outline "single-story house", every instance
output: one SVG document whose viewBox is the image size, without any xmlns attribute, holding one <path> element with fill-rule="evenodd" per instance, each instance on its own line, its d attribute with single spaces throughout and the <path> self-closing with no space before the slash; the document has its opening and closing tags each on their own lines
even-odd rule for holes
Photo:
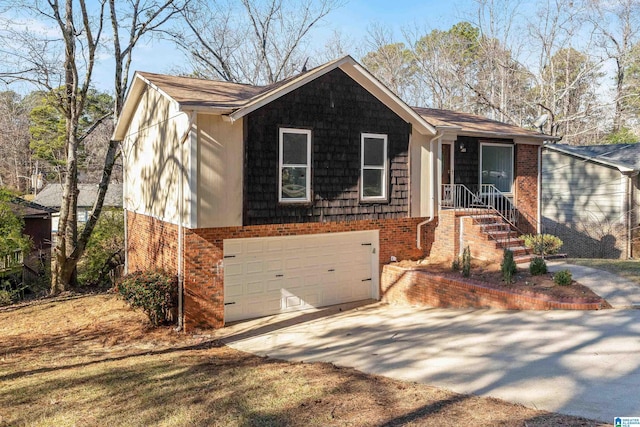
<svg viewBox="0 0 640 427">
<path fill-rule="evenodd" d="M 92 211 L 98 192 L 98 184 L 85 183 L 78 184 L 77 217 L 77 223 L 82 224 L 87 222 Z M 49 183 L 34 197 L 34 202 L 44 206 L 54 208 L 59 211 L 61 205 L 63 190 L 62 184 L 57 183 Z M 122 183 L 110 183 L 103 204 L 104 208 L 122 208 Z M 54 214 L 52 218 L 52 231 L 54 238 L 58 231 L 59 214 Z"/>
<path fill-rule="evenodd" d="M 20 216 L 24 222 L 24 228 L 23 233 L 31 238 L 34 250 L 41 249 L 51 249 L 51 228 L 52 216 L 59 211 L 54 208 L 45 206 L 31 201 L 16 197 L 11 200 L 12 209 L 16 215 Z"/>
<path fill-rule="evenodd" d="M 573 257 L 602 258 L 637 258 L 640 253 L 640 177 L 640 144 L 595 145 L 591 146 L 571 146 L 564 144 L 546 144 L 543 151 L 543 224 L 544 232 L 556 235 L 562 239 L 564 243 L 562 251 Z"/>
<path fill-rule="evenodd" d="M 230 321 L 357 300 L 381 298 L 380 267 L 393 260 L 439 257 L 452 260 L 468 244 L 474 256 L 502 256 L 502 245 L 517 244 L 514 234 L 538 229 L 540 203 L 540 152 L 547 135 L 468 114 L 409 106 L 348 55 L 270 86 L 255 86 L 141 72 L 135 74 L 113 137 L 122 142 L 127 272 L 161 267 L 178 275 L 183 297 L 178 311 L 186 329 L 220 327 Z"/>
</svg>

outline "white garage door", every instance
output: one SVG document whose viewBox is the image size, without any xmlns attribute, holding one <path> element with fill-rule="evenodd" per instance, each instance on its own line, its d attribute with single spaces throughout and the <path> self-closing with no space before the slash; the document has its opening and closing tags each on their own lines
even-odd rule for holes
<svg viewBox="0 0 640 427">
<path fill-rule="evenodd" d="M 378 231 L 365 231 L 298 236 L 232 239 L 224 239 L 224 294 L 226 322 L 348 302 L 378 297 Z"/>
</svg>

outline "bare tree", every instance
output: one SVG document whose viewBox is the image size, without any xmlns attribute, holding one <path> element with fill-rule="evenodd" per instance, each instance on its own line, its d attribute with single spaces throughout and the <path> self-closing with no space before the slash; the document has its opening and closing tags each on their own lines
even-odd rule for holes
<svg viewBox="0 0 640 427">
<path fill-rule="evenodd" d="M 479 33 L 478 29 L 467 22 L 461 22 L 446 30 L 433 30 L 426 34 L 405 31 L 404 34 L 413 48 L 413 53 L 416 69 L 414 77 L 414 103 L 418 105 L 425 105 L 437 108 L 454 109 L 464 111 L 472 111 L 473 97 L 465 83 L 472 80 L 477 57 Z"/>
<path fill-rule="evenodd" d="M 356 58 L 360 58 L 367 53 L 363 50 L 361 46 L 364 43 L 360 43 L 354 38 L 342 31 L 334 30 L 331 35 L 326 41 L 324 45 L 316 49 L 312 55 L 318 61 L 321 63 L 325 63 L 335 59 L 350 55 Z"/>
<path fill-rule="evenodd" d="M 6 186 L 25 193 L 30 187 L 30 181 L 32 172 L 31 155 L 29 147 L 29 113 L 30 107 L 20 95 L 12 91 L 0 92 L 0 127 L 2 131 L 0 135 L 0 186 Z"/>
<path fill-rule="evenodd" d="M 379 79 L 383 83 L 396 94 L 405 99 L 411 101 L 409 98 L 415 72 L 415 67 L 413 55 L 403 42 L 393 42 L 391 30 L 378 24 L 372 24 L 367 31 L 366 43 L 370 50 L 362 59 L 363 65 Z"/>
<path fill-rule="evenodd" d="M 25 14 L 25 22 L 40 24 L 46 28 L 40 33 L 27 29 L 15 21 L 21 17 L 15 14 L 5 19 L 5 30 L 0 36 L 6 47 L 5 53 L 8 59 L 3 65 L 0 76 L 5 82 L 24 81 L 30 82 L 57 97 L 57 107 L 65 119 L 65 141 L 66 159 L 59 227 L 60 231 L 53 254 L 51 293 L 62 292 L 75 281 L 76 267 L 83 254 L 100 214 L 118 151 L 118 141 L 109 141 L 105 156 L 99 190 L 90 218 L 79 236 L 76 219 L 78 188 L 78 151 L 80 144 L 100 126 L 102 122 L 120 113 L 128 82 L 127 77 L 132 53 L 137 42 L 146 34 L 156 30 L 181 9 L 174 9 L 175 2 L 167 0 L 162 4 L 154 1 L 126 0 L 117 6 L 114 0 L 102 0 L 90 3 L 85 0 L 64 0 L 64 4 L 56 0 L 15 0 L 13 7 Z M 93 124 L 84 129 L 79 126 L 93 79 L 93 74 L 98 51 L 103 41 L 103 32 L 107 15 L 111 24 L 115 63 L 114 78 L 116 97 L 114 110 L 95 120 Z M 120 35 L 122 31 L 126 32 L 125 43 L 121 42 Z"/>
<path fill-rule="evenodd" d="M 638 98 L 638 91 L 635 85 L 630 86 L 627 81 L 627 71 L 637 62 L 635 45 L 640 41 L 640 0 L 614 0 L 610 1 L 590 0 L 591 11 L 591 22 L 595 27 L 599 38 L 598 42 L 605 52 L 605 58 L 612 60 L 615 65 L 615 74 L 614 78 L 615 86 L 614 93 L 615 109 L 612 129 L 614 133 L 620 131 L 621 129 L 636 111 L 629 107 L 629 99 Z"/>
<path fill-rule="evenodd" d="M 308 59 L 308 43 L 311 33 L 328 14 L 343 4 L 343 0 L 305 0 L 301 1 L 275 0 L 256 1 L 244 0 L 237 2 L 226 0 L 193 0 L 183 12 L 186 28 L 179 28 L 167 33 L 170 37 L 190 58 L 193 74 L 207 78 L 255 84 L 267 84 L 274 83 L 301 71 Z"/>
<path fill-rule="evenodd" d="M 529 23 L 529 45 L 531 57 L 537 56 L 537 63 L 528 64 L 535 78 L 534 99 L 538 106 L 540 114 L 546 113 L 549 119 L 545 126 L 546 132 L 553 135 L 562 135 L 568 143 L 589 144 L 597 140 L 602 128 L 605 106 L 596 96 L 602 74 L 601 69 L 602 61 L 594 52 L 594 28 L 590 23 L 585 5 L 579 1 L 565 0 L 543 3 Z"/>
</svg>

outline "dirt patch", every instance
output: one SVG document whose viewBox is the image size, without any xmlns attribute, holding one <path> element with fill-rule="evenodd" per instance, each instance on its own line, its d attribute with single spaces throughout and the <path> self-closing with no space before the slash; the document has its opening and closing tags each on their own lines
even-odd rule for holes
<svg viewBox="0 0 640 427">
<path fill-rule="evenodd" d="M 499 264 L 473 260 L 469 279 L 479 282 L 484 286 L 496 289 L 506 290 L 521 293 L 532 293 L 548 296 L 558 300 L 570 298 L 583 301 L 599 301 L 601 297 L 587 287 L 574 280 L 570 285 L 564 286 L 556 285 L 553 279 L 553 274 L 549 273 L 541 275 L 531 275 L 528 269 L 519 268 L 516 274 L 513 278 L 513 282 L 509 284 L 504 282 L 502 276 Z M 400 267 L 419 269 L 443 276 L 458 279 L 463 278 L 462 273 L 452 270 L 451 264 L 426 260 L 421 262 L 413 261 L 404 261 L 397 263 Z M 606 302 L 602 308 L 611 308 Z"/>
<path fill-rule="evenodd" d="M 50 426 L 92 425 L 171 426 L 209 425 L 242 426 L 256 425 L 319 426 L 419 425 L 424 426 L 462 425 L 487 426 L 599 426 L 606 424 L 582 418 L 545 412 L 499 400 L 459 394 L 426 385 L 398 381 L 324 363 L 292 363 L 254 356 L 234 350 L 204 338 L 177 333 L 171 328 L 150 329 L 144 315 L 129 308 L 113 295 L 96 295 L 23 306 L 0 314 L 0 426 L 21 425 Z"/>
</svg>

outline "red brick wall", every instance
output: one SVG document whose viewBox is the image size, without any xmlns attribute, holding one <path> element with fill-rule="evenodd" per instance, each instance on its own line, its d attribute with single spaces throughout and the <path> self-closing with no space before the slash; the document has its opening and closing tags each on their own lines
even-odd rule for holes
<svg viewBox="0 0 640 427">
<path fill-rule="evenodd" d="M 430 259 L 441 261 L 449 261 L 454 259 L 460 252 L 459 237 L 459 216 L 464 214 L 460 212 L 452 209 L 450 210 L 440 210 L 437 220 L 437 227 L 435 230 L 434 242 L 430 254 Z"/>
<path fill-rule="evenodd" d="M 454 279 L 430 274 L 424 271 L 406 269 L 389 265 L 384 267 L 381 282 L 381 287 L 385 302 L 402 305 L 439 307 L 450 308 L 485 308 L 543 310 L 555 309 L 596 310 L 601 308 L 605 300 L 591 301 L 576 299 L 568 299 L 564 301 L 554 301 L 547 297 L 515 293 L 505 290 L 485 287 L 480 284 L 464 278 Z"/>
<path fill-rule="evenodd" d="M 463 217 L 463 249 L 468 246 L 470 250 L 472 259 L 488 260 L 491 261 L 500 262 L 503 257 L 503 249 L 498 247 L 497 243 L 487 233 L 483 233 L 480 224 L 475 224 L 473 217 Z"/>
<path fill-rule="evenodd" d="M 403 218 L 401 219 L 348 221 L 344 222 L 266 225 L 199 229 L 185 229 L 184 316 L 184 324 L 186 332 L 198 329 L 223 327 L 224 321 L 224 295 L 223 240 L 233 238 L 267 237 L 370 230 L 379 230 L 380 246 L 379 257 L 381 264 L 388 263 L 392 255 L 399 259 L 418 259 L 427 255 L 433 241 L 434 227 L 433 223 L 425 225 L 422 230 L 422 250 L 416 247 L 417 224 L 426 218 Z M 171 268 L 175 271 L 177 246 L 177 227 L 162 222 L 144 215 L 128 213 L 129 234 L 129 271 L 145 269 L 145 266 Z M 174 245 L 169 244 L 172 238 Z M 175 260 L 171 264 L 171 256 Z"/>
<path fill-rule="evenodd" d="M 535 233 L 538 219 L 538 161 L 539 147 L 535 145 L 530 145 L 518 144 L 516 147 L 515 172 L 515 202 L 518 210 L 527 214 L 519 219 L 522 223 L 528 225 L 528 230 L 522 230 Z"/>
<path fill-rule="evenodd" d="M 171 273 L 177 274 L 178 233 L 178 226 L 147 216 L 126 211 L 127 229 L 127 254 L 128 272 L 132 272 L 153 269 L 161 269 Z"/>
</svg>

